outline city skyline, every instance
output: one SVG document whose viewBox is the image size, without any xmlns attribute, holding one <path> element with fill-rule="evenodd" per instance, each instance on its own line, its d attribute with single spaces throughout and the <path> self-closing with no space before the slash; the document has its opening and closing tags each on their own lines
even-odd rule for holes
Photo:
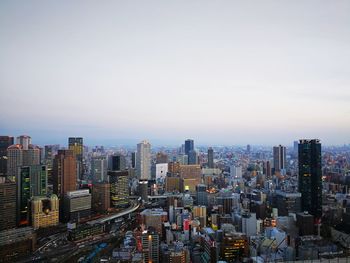
<svg viewBox="0 0 350 263">
<path fill-rule="evenodd" d="M 259 1 L 248 3 L 242 1 L 165 3 L 161 1 L 124 3 L 112 2 L 101 4 L 62 1 L 41 3 L 35 2 L 1 1 L 0 6 L 0 30 L 2 37 L 0 45 L 0 70 L 1 86 L 0 109 L 0 134 L 29 134 L 43 144 L 56 140 L 61 143 L 68 137 L 77 135 L 102 144 L 112 144 L 116 140 L 137 142 L 145 138 L 160 145 L 165 143 L 176 144 L 184 138 L 193 137 L 200 144 L 234 145 L 257 144 L 267 145 L 288 144 L 300 138 L 319 138 L 327 145 L 339 145 L 349 143 L 350 123 L 350 105 L 349 43 L 350 3 L 346 1 L 289 2 Z"/>
</svg>

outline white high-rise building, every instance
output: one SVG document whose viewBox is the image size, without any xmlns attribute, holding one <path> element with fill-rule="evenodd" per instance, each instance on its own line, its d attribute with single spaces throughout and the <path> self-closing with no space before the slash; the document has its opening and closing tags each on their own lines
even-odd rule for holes
<svg viewBox="0 0 350 263">
<path fill-rule="evenodd" d="M 136 164 L 137 176 L 139 179 L 146 180 L 150 180 L 151 178 L 151 146 L 149 142 L 145 140 L 138 144 L 137 145 Z"/>
</svg>

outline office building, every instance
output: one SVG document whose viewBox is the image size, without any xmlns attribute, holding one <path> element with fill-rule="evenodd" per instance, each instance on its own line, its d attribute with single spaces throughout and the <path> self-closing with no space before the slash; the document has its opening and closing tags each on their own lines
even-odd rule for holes
<svg viewBox="0 0 350 263">
<path fill-rule="evenodd" d="M 220 246 L 221 247 L 220 252 L 220 259 L 227 262 L 243 262 L 243 258 L 249 256 L 249 248 L 247 236 L 241 233 L 224 233 L 223 240 Z"/>
<path fill-rule="evenodd" d="M 76 168 L 77 178 L 81 179 L 82 181 L 83 177 L 83 152 L 84 148 L 83 143 L 83 138 L 81 137 L 70 137 L 68 138 L 68 142 L 69 150 L 71 150 L 72 151 L 74 156 L 76 160 Z"/>
<path fill-rule="evenodd" d="M 68 191 L 72 191 L 76 190 L 77 178 L 77 174 L 76 159 L 72 150 L 59 150 L 57 155 L 55 157 L 53 163 L 53 191 L 61 200 Z"/>
<path fill-rule="evenodd" d="M 57 145 L 45 145 L 44 148 L 44 163 L 50 168 L 52 168 L 54 156 L 56 155 L 59 149 L 59 145 L 55 144 Z"/>
<path fill-rule="evenodd" d="M 190 139 L 187 139 L 185 142 L 185 154 L 188 155 L 189 155 L 189 152 L 194 150 L 194 140 Z"/>
<path fill-rule="evenodd" d="M 137 143 L 137 147 L 136 164 L 137 176 L 139 179 L 146 180 L 150 180 L 151 178 L 151 146 L 149 142 L 145 140 L 138 144 Z"/>
<path fill-rule="evenodd" d="M 30 218 L 30 211 L 29 207 L 30 200 L 33 196 L 40 195 L 47 195 L 47 171 L 45 165 L 32 165 L 30 166 L 23 166 L 19 167 L 19 174 L 17 177 L 17 223 L 21 226 L 28 225 Z"/>
<path fill-rule="evenodd" d="M 156 181 L 159 182 L 164 182 L 167 174 L 168 172 L 168 163 L 158 163 L 155 165 L 155 169 Z"/>
<path fill-rule="evenodd" d="M 156 164 L 159 164 L 168 163 L 168 155 L 166 153 L 162 152 L 158 152 L 156 156 Z"/>
<path fill-rule="evenodd" d="M 37 241 L 36 240 L 36 233 L 32 227 L 25 227 L 21 228 L 16 228 L 3 231 L 0 232 L 0 258 L 1 262 L 15 262 L 19 261 L 21 257 L 27 256 L 31 253 L 35 251 Z"/>
<path fill-rule="evenodd" d="M 59 201 L 57 195 L 54 194 L 49 197 L 39 196 L 34 196 L 32 199 L 31 203 L 31 207 L 32 211 L 31 210 L 32 225 L 34 229 L 49 227 L 58 225 L 59 221 Z"/>
<path fill-rule="evenodd" d="M 22 145 L 24 150 L 27 150 L 30 144 L 32 144 L 32 140 L 30 136 L 26 135 L 21 135 L 16 138 L 16 144 L 18 144 Z"/>
<path fill-rule="evenodd" d="M 181 178 L 184 178 L 199 179 L 200 181 L 201 177 L 201 169 L 200 165 L 180 165 L 180 169 L 179 174 Z"/>
<path fill-rule="evenodd" d="M 150 227 L 154 228 L 157 233 L 158 233 L 161 238 L 162 234 L 162 226 L 164 222 L 168 221 L 168 216 L 166 210 L 165 212 L 162 208 L 159 208 L 155 209 L 146 209 L 140 213 L 141 219 L 143 224 L 145 224 L 146 228 Z"/>
<path fill-rule="evenodd" d="M 148 200 L 148 194 L 149 196 L 148 189 L 148 181 L 146 180 L 139 180 L 138 189 L 139 196 L 140 196 L 142 200 L 147 202 Z"/>
<path fill-rule="evenodd" d="M 8 147 L 7 152 L 7 175 L 9 178 L 14 180 L 19 174 L 19 168 L 22 166 L 40 165 L 40 148 L 37 146 L 31 144 L 24 146 L 21 144 L 15 144 Z M 27 141 L 23 142 L 27 144 Z M 24 140 L 20 140 L 18 141 L 22 141 Z"/>
<path fill-rule="evenodd" d="M 136 167 L 136 152 L 132 152 L 131 155 L 131 167 L 134 168 Z"/>
<path fill-rule="evenodd" d="M 180 192 L 181 190 L 181 178 L 179 177 L 166 177 L 165 180 L 165 184 L 166 192 Z"/>
<path fill-rule="evenodd" d="M 0 177 L 5 177 L 7 173 L 7 159 L 8 161 L 7 154 L 7 148 L 12 145 L 14 144 L 14 138 L 10 136 L 0 136 Z"/>
<path fill-rule="evenodd" d="M 89 217 L 91 213 L 91 195 L 88 189 L 83 189 L 85 190 L 68 191 L 65 196 L 64 199 L 64 213 L 63 211 L 64 217 L 64 222 L 79 222 L 83 218 Z"/>
<path fill-rule="evenodd" d="M 188 163 L 189 165 L 193 165 L 198 164 L 198 154 L 195 150 L 191 150 L 188 154 Z"/>
<path fill-rule="evenodd" d="M 97 156 L 99 157 L 93 157 L 91 160 L 91 175 L 94 182 L 106 182 L 108 181 L 107 174 L 107 161 L 106 157 L 102 156 Z"/>
<path fill-rule="evenodd" d="M 300 236 L 309 235 L 313 235 L 314 233 L 314 216 L 305 211 L 305 212 L 298 213 L 296 216 L 297 222 L 296 220 L 296 224 L 299 230 L 299 234 Z"/>
<path fill-rule="evenodd" d="M 109 165 L 108 170 L 113 171 L 122 171 L 126 169 L 126 159 L 124 155 L 120 154 L 113 154 L 113 155 L 109 157 Z"/>
<path fill-rule="evenodd" d="M 127 207 L 129 204 L 129 181 L 128 183 L 129 174 L 127 170 L 123 171 L 108 171 L 109 180 L 111 193 L 110 195 L 111 199 L 111 205 L 114 207 L 118 208 Z"/>
<path fill-rule="evenodd" d="M 103 213 L 107 212 L 110 208 L 111 200 L 111 196 L 110 198 L 111 193 L 110 184 L 108 183 L 95 183 L 93 184 L 92 193 L 92 207 L 94 211 L 99 213 Z"/>
<path fill-rule="evenodd" d="M 202 231 L 203 233 L 201 237 L 201 240 L 202 252 L 200 256 L 200 261 L 198 262 L 209 263 L 214 263 L 218 262 L 218 254 L 217 252 L 218 248 L 218 244 L 216 243 L 215 236 L 215 232 L 212 228 L 204 227 Z"/>
<path fill-rule="evenodd" d="M 210 147 L 208 150 L 208 168 L 214 168 L 214 152 L 212 148 Z"/>
<path fill-rule="evenodd" d="M 180 172 L 180 163 L 178 162 L 169 162 L 168 165 L 168 172 L 171 176 L 178 175 Z"/>
<path fill-rule="evenodd" d="M 0 231 L 8 229 L 13 228 L 16 226 L 16 183 L 14 182 L 7 181 L 3 178 L 0 178 L 0 209 L 1 213 L 0 220 Z"/>
<path fill-rule="evenodd" d="M 198 184 L 196 187 L 196 201 L 197 205 L 202 206 L 208 206 L 208 197 L 207 188 L 205 184 Z"/>
<path fill-rule="evenodd" d="M 281 145 L 273 147 L 273 159 L 274 169 L 275 173 L 278 173 L 285 174 L 286 164 L 286 147 L 285 147 Z"/>
<path fill-rule="evenodd" d="M 143 258 L 143 262 L 154 263 L 159 263 L 159 246 L 160 242 L 159 235 L 155 233 L 150 232 L 142 234 L 141 238 L 142 250 Z"/>
<path fill-rule="evenodd" d="M 289 192 L 278 190 L 276 190 L 276 202 L 275 207 L 277 207 L 279 216 L 288 216 L 290 212 L 291 213 L 296 213 L 294 214 L 301 212 L 301 193 L 297 192 Z"/>
<path fill-rule="evenodd" d="M 322 215 L 322 181 L 321 158 L 321 143 L 316 139 L 312 140 L 300 140 L 299 145 L 298 159 L 299 161 L 299 191 L 301 194 L 301 207 L 302 211 L 307 211 L 311 214 L 317 219 L 320 219 Z"/>
<path fill-rule="evenodd" d="M 205 206 L 194 206 L 192 210 L 193 216 L 193 218 L 197 218 L 199 220 L 201 228 L 202 227 L 206 227 L 207 225 L 207 207 Z"/>
</svg>

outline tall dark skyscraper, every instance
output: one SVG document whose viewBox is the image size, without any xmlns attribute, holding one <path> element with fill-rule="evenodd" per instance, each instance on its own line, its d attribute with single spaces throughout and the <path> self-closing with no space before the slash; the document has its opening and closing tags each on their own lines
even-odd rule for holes
<svg viewBox="0 0 350 263">
<path fill-rule="evenodd" d="M 210 147 L 208 150 L 208 168 L 214 168 L 214 153 L 212 148 Z"/>
<path fill-rule="evenodd" d="M 110 155 L 109 164 L 109 168 L 107 168 L 111 171 L 122 171 L 126 169 L 126 161 L 125 156 L 124 156 L 121 154 L 115 154 L 111 156 Z"/>
<path fill-rule="evenodd" d="M 280 172 L 285 169 L 286 169 L 286 147 L 285 147 L 281 145 L 273 147 L 273 156 L 274 168 L 275 172 Z"/>
<path fill-rule="evenodd" d="M 299 191 L 302 195 L 301 202 L 301 207 L 303 211 L 307 211 L 311 214 L 315 216 L 315 218 L 320 219 L 322 215 L 322 180 L 321 157 L 321 143 L 316 139 L 311 140 L 300 140 L 298 148 L 299 172 Z"/>
<path fill-rule="evenodd" d="M 5 181 L 5 179 L 4 178 L 0 178 L 0 209 L 1 213 L 0 220 L 0 231 L 7 229 L 14 228 L 16 225 L 16 183 L 14 182 Z"/>
<path fill-rule="evenodd" d="M 76 159 L 77 169 L 77 176 L 79 179 L 83 179 L 83 138 L 79 137 L 69 137 L 68 142 L 69 146 L 69 150 L 72 150 Z"/>
<path fill-rule="evenodd" d="M 194 140 L 190 139 L 186 139 L 188 140 L 185 140 L 185 154 L 188 155 L 190 151 L 193 151 L 194 149 Z"/>
<path fill-rule="evenodd" d="M 136 152 L 132 152 L 131 155 L 131 167 L 134 168 L 136 167 Z"/>
<path fill-rule="evenodd" d="M 14 144 L 14 138 L 9 136 L 0 136 L 0 176 L 6 176 L 7 170 L 7 148 L 12 145 Z"/>
<path fill-rule="evenodd" d="M 198 155 L 196 151 L 195 150 L 191 150 L 188 154 L 188 163 L 189 165 L 198 164 Z"/>
</svg>

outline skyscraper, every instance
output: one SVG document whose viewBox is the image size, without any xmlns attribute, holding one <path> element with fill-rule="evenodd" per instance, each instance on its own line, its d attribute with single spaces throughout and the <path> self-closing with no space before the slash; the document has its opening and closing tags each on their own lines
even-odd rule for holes
<svg viewBox="0 0 350 263">
<path fill-rule="evenodd" d="M 108 171 L 109 180 L 110 184 L 111 196 L 110 194 L 111 200 L 111 205 L 118 208 L 125 207 L 127 207 L 129 203 L 129 187 L 128 180 L 129 176 L 128 171 Z"/>
<path fill-rule="evenodd" d="M 13 145 L 14 141 L 14 138 L 9 136 L 0 136 L 0 176 L 6 176 L 7 172 L 7 148 L 12 145 Z"/>
<path fill-rule="evenodd" d="M 76 159 L 72 150 L 59 150 L 57 155 L 55 157 L 53 163 L 53 191 L 61 200 L 67 192 L 76 190 L 77 175 L 76 168 L 77 170 L 76 163 Z"/>
<path fill-rule="evenodd" d="M 137 145 L 136 166 L 137 173 L 137 177 L 140 179 L 147 180 L 151 179 L 151 146 L 149 142 L 145 140 L 138 144 Z"/>
<path fill-rule="evenodd" d="M 301 207 L 303 211 L 307 211 L 313 215 L 318 219 L 320 219 L 322 215 L 322 181 L 321 158 L 321 145 L 320 141 L 316 139 L 309 140 L 300 140 L 298 149 L 299 171 L 299 191 L 302 195 L 301 200 Z"/>
<path fill-rule="evenodd" d="M 136 166 L 136 152 L 132 152 L 131 155 L 131 168 L 135 168 Z"/>
<path fill-rule="evenodd" d="M 7 181 L 3 178 L 0 178 L 0 209 L 1 213 L 0 220 L 0 231 L 7 229 L 14 228 L 16 225 L 16 183 Z"/>
<path fill-rule="evenodd" d="M 194 150 L 194 140 L 190 139 L 186 139 L 188 140 L 185 140 L 185 154 L 188 155 L 190 151 Z"/>
<path fill-rule="evenodd" d="M 22 145 L 24 150 L 27 150 L 30 144 L 32 144 L 31 137 L 27 135 L 21 135 L 16 138 L 16 144 L 18 144 Z"/>
<path fill-rule="evenodd" d="M 91 175 L 94 182 L 106 182 L 108 181 L 107 174 L 107 162 L 106 157 L 102 156 L 97 156 L 99 157 L 92 157 L 91 164 Z"/>
<path fill-rule="evenodd" d="M 31 144 L 27 145 L 27 142 L 23 142 L 25 143 L 25 145 L 19 144 L 15 144 L 10 146 L 7 150 L 7 176 L 14 179 L 15 178 L 19 175 L 19 168 L 22 166 L 40 165 L 40 148 L 37 146 Z"/>
<path fill-rule="evenodd" d="M 43 196 L 47 194 L 47 170 L 45 165 L 32 165 L 30 166 L 23 166 L 19 167 L 19 174 L 16 179 L 17 181 L 17 221 L 19 225 L 27 225 L 29 221 L 29 207 L 30 199 L 34 196 Z"/>
<path fill-rule="evenodd" d="M 69 150 L 72 150 L 74 155 L 76 159 L 77 171 L 77 178 L 82 179 L 83 179 L 83 138 L 81 137 L 69 137 L 68 142 L 69 146 Z"/>
<path fill-rule="evenodd" d="M 196 151 L 195 150 L 191 150 L 188 155 L 188 163 L 189 165 L 193 165 L 198 164 L 198 155 Z"/>
<path fill-rule="evenodd" d="M 126 169 L 126 159 L 124 155 L 120 154 L 113 154 L 109 159 L 109 167 L 108 169 L 112 171 L 122 171 Z"/>
<path fill-rule="evenodd" d="M 275 173 L 278 172 L 283 172 L 286 168 L 286 147 L 285 147 L 281 145 L 273 147 L 273 157 Z"/>
<path fill-rule="evenodd" d="M 214 168 L 214 153 L 212 148 L 210 147 L 208 150 L 208 168 Z"/>
<path fill-rule="evenodd" d="M 143 262 L 159 263 L 159 236 L 158 234 L 149 232 L 150 233 L 146 233 L 142 234 L 141 239 L 142 248 L 142 252 L 144 260 Z"/>
</svg>

